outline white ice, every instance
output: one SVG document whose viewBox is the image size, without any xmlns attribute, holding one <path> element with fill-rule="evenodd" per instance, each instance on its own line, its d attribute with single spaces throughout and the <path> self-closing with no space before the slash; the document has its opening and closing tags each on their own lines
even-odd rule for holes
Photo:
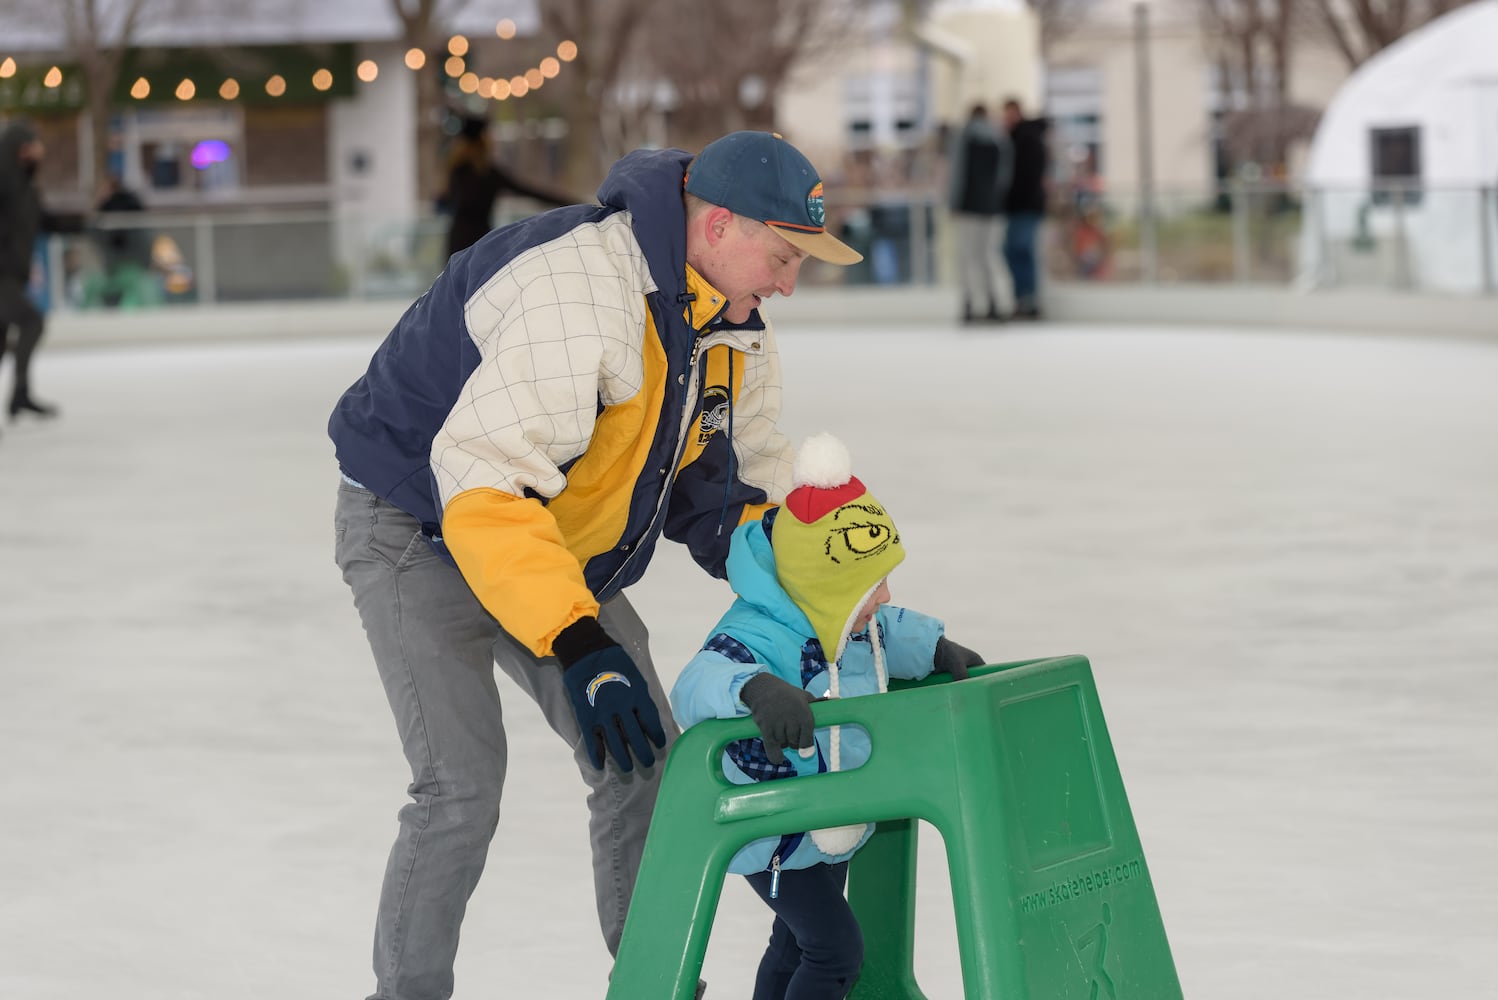
<svg viewBox="0 0 1498 1000">
<path fill-rule="evenodd" d="M 1498 887 L 1498 349 L 1487 343 L 1300 333 L 1040 326 L 976 334 L 934 325 L 894 332 L 808 326 L 780 330 L 792 437 L 832 429 L 850 446 L 855 470 L 898 519 L 910 556 L 892 580 L 896 601 L 947 618 L 950 634 L 996 661 L 1079 651 L 1090 658 L 1184 989 L 1193 1000 L 1493 997 Z M 330 517 L 336 477 L 323 423 L 334 398 L 363 369 L 375 338 L 42 351 L 35 374 L 38 393 L 65 407 L 55 423 L 8 425 L 0 436 L 0 802 L 0 997 L 26 1000 L 364 997 L 373 986 L 368 957 L 377 889 L 408 775 L 352 605 L 332 563 Z M 593 911 L 579 780 L 562 750 L 518 691 L 505 687 L 513 758 L 503 821 L 464 927 L 457 997 L 600 998 L 608 965 Z M 632 595 L 653 629 L 655 658 L 668 684 L 730 598 L 669 544 Z M 917 972 L 932 1000 L 962 995 L 941 844 L 928 828 L 922 840 Z M 706 966 L 710 1000 L 745 1000 L 770 916 L 735 878 L 726 888 Z"/>
</svg>

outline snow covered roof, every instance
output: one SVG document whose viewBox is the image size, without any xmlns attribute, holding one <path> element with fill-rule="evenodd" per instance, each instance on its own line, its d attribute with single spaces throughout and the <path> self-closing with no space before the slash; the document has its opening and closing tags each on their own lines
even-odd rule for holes
<svg viewBox="0 0 1498 1000">
<path fill-rule="evenodd" d="M 1423 125 L 1426 132 L 1423 181 L 1436 184 L 1492 184 L 1498 148 L 1490 137 L 1498 123 L 1498 0 L 1480 0 L 1442 16 L 1401 39 L 1362 65 L 1339 90 L 1322 118 L 1310 151 L 1306 176 L 1315 183 L 1365 184 L 1370 180 L 1369 129 Z"/>
<path fill-rule="evenodd" d="M 99 0 L 101 23 L 117 27 L 131 3 L 142 3 L 143 14 L 132 44 L 137 47 L 185 47 L 208 43 L 242 45 L 314 42 L 394 40 L 402 31 L 392 0 L 319 0 L 315 4 L 290 0 L 244 0 L 240 4 L 220 0 L 200 0 L 169 17 L 167 0 Z M 65 51 L 61 4 L 53 0 L 22 0 L 0 6 L 0 55 L 30 51 Z M 537 31 L 539 17 L 535 0 L 450 0 L 439 6 L 439 19 L 447 29 L 470 34 L 491 33 L 502 18 L 514 21 L 521 36 Z"/>
</svg>

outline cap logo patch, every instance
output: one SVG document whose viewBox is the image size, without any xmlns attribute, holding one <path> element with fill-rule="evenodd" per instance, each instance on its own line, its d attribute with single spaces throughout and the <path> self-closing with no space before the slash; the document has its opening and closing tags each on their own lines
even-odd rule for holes
<svg viewBox="0 0 1498 1000">
<path fill-rule="evenodd" d="M 813 224 L 820 227 L 825 225 L 825 216 L 823 183 L 819 181 L 811 190 L 807 197 L 807 208 L 808 214 Z"/>
</svg>

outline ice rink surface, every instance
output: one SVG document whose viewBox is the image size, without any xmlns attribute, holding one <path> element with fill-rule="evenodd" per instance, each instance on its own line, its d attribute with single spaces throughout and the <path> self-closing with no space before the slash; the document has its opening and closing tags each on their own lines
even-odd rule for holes
<svg viewBox="0 0 1498 1000">
<path fill-rule="evenodd" d="M 937 325 L 900 331 L 806 326 L 779 331 L 787 383 L 785 426 L 794 439 L 831 429 L 849 444 L 856 472 L 895 515 L 910 554 L 892 580 L 895 601 L 946 618 L 950 635 L 996 661 L 1064 653 L 1089 656 L 1186 995 L 1194 1000 L 1492 997 L 1498 902 L 1498 345 L 1425 338 L 1048 326 L 968 334 Z M 0 439 L 0 721 L 7 761 L 0 773 L 0 996 L 17 1000 L 329 1000 L 367 995 L 373 906 L 408 775 L 362 634 L 330 553 L 335 472 L 323 423 L 336 396 L 361 370 L 377 339 L 309 340 L 41 352 L 34 377 L 38 394 L 65 407 L 60 421 L 6 426 Z M 580 781 L 536 711 L 502 678 L 513 755 L 504 818 L 463 932 L 457 998 L 598 998 L 609 967 L 593 911 Z M 652 628 L 655 659 L 668 684 L 731 598 L 668 543 L 633 598 Z M 770 915 L 737 879 L 729 880 L 708 955 L 709 1000 L 746 1000 Z M 922 838 L 917 972 L 931 1000 L 962 996 L 940 840 L 927 827 Z"/>
</svg>

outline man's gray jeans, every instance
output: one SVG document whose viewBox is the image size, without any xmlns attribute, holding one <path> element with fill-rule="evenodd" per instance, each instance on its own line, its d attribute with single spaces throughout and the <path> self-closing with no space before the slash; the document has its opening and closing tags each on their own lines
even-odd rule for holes
<svg viewBox="0 0 1498 1000">
<path fill-rule="evenodd" d="M 362 488 L 341 482 L 335 512 L 336 561 L 353 593 L 412 773 L 410 800 L 399 812 L 399 832 L 388 860 L 379 905 L 374 946 L 375 1000 L 442 1000 L 452 995 L 454 961 L 466 904 L 480 877 L 498 820 L 508 752 L 494 670 L 495 663 L 537 703 L 554 732 L 569 746 L 590 794 L 587 799 L 598 914 L 609 952 L 617 951 L 658 787 L 661 764 L 622 775 L 613 765 L 600 772 L 591 766 L 555 659 L 539 659 L 501 629 L 473 595 L 458 570 L 434 552 L 414 518 Z M 648 631 L 622 595 L 602 606 L 599 620 L 636 662 L 658 706 L 669 744 L 678 734 L 647 648 Z"/>
</svg>

